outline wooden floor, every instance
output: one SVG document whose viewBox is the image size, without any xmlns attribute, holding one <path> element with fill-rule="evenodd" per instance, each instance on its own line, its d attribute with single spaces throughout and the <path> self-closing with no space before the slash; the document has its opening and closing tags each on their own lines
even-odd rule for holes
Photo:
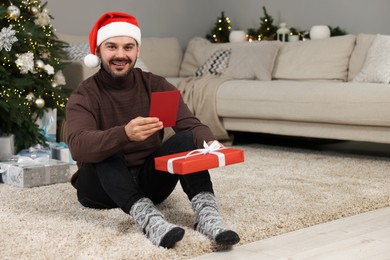
<svg viewBox="0 0 390 260">
<path fill-rule="evenodd" d="M 247 260 L 254 259 L 259 260 L 266 259 L 294 259 L 298 260 L 313 259 L 346 260 L 363 260 L 372 259 L 379 260 L 386 259 L 390 260 L 390 207 L 389 207 L 341 219 L 311 227 L 263 240 L 240 246 L 235 246 L 231 250 L 223 252 L 218 252 L 195 258 L 197 260 L 217 260 L 240 259 Z M 283 145 L 292 145 L 296 146 L 302 144 L 309 149 L 328 150 L 338 151 L 344 153 L 351 153 L 368 154 L 380 156 L 390 156 L 390 149 L 389 145 L 380 145 L 367 143 L 345 142 L 321 142 L 315 141 L 314 144 L 307 141 L 301 142 L 294 138 L 292 143 L 283 138 L 279 142 L 283 142 Z M 268 137 L 262 137 L 268 139 Z"/>
<path fill-rule="evenodd" d="M 390 208 L 385 208 L 370 212 L 322 224 L 263 240 L 240 246 L 233 247 L 231 251 L 218 252 L 195 258 L 197 260 L 230 260 L 228 259 L 246 260 L 257 259 L 255 260 L 291 259 L 302 260 L 306 259 L 353 260 L 363 260 L 372 259 L 379 260 L 390 259 Z"/>
</svg>

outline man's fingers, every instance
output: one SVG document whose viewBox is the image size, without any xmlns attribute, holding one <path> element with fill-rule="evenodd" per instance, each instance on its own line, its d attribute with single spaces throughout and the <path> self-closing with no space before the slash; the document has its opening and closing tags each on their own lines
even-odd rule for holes
<svg viewBox="0 0 390 260">
<path fill-rule="evenodd" d="M 157 118 L 155 117 L 137 117 L 129 122 L 126 126 L 125 129 L 126 133 L 131 141 L 142 141 L 163 128 L 162 122 Z"/>
</svg>

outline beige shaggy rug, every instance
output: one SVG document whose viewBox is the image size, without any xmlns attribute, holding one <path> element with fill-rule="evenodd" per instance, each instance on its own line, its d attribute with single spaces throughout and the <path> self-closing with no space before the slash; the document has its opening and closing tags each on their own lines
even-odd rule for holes
<svg viewBox="0 0 390 260">
<path fill-rule="evenodd" d="M 351 155 L 258 145 L 245 145 L 237 147 L 244 149 L 247 162 L 210 171 L 221 210 L 228 225 L 241 235 L 241 245 L 283 233 L 390 205 L 390 158 Z M 169 220 L 184 227 L 186 231 L 184 238 L 171 250 L 156 247 L 149 242 L 130 218 L 119 209 L 109 210 L 95 210 L 81 207 L 76 198 L 76 192 L 69 183 L 26 189 L 0 184 L 0 256 L 5 259 L 187 259 L 227 248 L 218 248 L 207 238 L 193 230 L 194 218 L 190 205 L 179 184 L 170 198 L 159 207 Z"/>
</svg>

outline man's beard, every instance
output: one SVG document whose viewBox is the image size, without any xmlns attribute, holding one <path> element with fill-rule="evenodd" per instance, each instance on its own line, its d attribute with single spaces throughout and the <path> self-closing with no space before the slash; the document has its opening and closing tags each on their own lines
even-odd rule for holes
<svg viewBox="0 0 390 260">
<path fill-rule="evenodd" d="M 131 70 L 134 68 L 135 62 L 134 63 L 134 64 L 130 66 L 128 70 L 123 74 L 119 75 L 114 72 L 110 67 L 110 64 L 116 62 L 126 62 L 129 64 L 133 63 L 132 62 L 132 60 L 128 59 L 120 58 L 122 59 L 113 59 L 111 60 L 107 63 L 103 62 L 103 68 L 115 79 L 121 80 L 126 78 Z"/>
</svg>

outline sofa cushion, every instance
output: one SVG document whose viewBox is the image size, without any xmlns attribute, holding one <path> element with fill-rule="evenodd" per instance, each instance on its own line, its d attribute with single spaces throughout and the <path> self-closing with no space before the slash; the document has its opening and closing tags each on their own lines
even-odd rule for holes
<svg viewBox="0 0 390 260">
<path fill-rule="evenodd" d="M 356 36 L 352 35 L 346 35 L 344 36 L 331 37 L 326 39 L 304 41 L 288 43 L 284 43 L 281 47 L 275 63 L 273 74 L 273 78 L 278 79 L 309 80 L 318 80 L 325 79 L 340 80 L 347 81 L 349 60 L 353 49 L 354 48 Z"/>
<path fill-rule="evenodd" d="M 384 35 L 377 35 L 371 46 L 368 51 L 362 70 L 359 72 L 353 80 L 355 82 L 367 82 L 386 83 L 390 83 L 390 36 Z"/>
<path fill-rule="evenodd" d="M 199 37 L 193 37 L 189 42 L 185 51 L 182 63 L 181 64 L 179 75 L 180 77 L 184 77 L 193 76 L 198 68 L 206 62 L 209 58 L 218 48 L 218 44 L 212 44 L 207 40 L 203 38 Z M 221 48 L 226 48 L 225 46 Z"/>
<path fill-rule="evenodd" d="M 277 80 L 269 81 L 247 80 L 231 80 L 223 82 L 218 89 L 216 101 L 217 103 L 217 112 L 220 117 L 232 118 L 259 119 L 321 123 L 380 126 L 390 126 L 390 117 L 388 111 L 390 111 L 390 88 L 386 84 L 372 83 L 332 82 L 331 84 L 327 81 L 295 81 Z M 372 115 L 375 110 L 375 116 Z"/>
<path fill-rule="evenodd" d="M 165 77 L 177 77 L 179 74 L 180 65 L 182 61 L 183 55 L 183 51 L 178 40 L 173 37 L 146 37 L 142 39 L 142 44 L 140 48 L 140 57 L 152 73 Z"/>
<path fill-rule="evenodd" d="M 220 75 L 225 71 L 228 66 L 231 53 L 231 49 L 219 49 L 211 55 L 209 59 L 201 66 L 199 67 L 195 73 L 195 76 L 199 77 L 200 76 L 209 75 L 207 74 L 214 75 Z"/>
<path fill-rule="evenodd" d="M 272 72 L 274 64 L 279 48 L 279 42 L 263 41 L 262 42 L 248 43 L 249 42 L 238 44 L 232 45 L 232 52 L 228 68 L 226 70 L 223 75 L 237 79 L 247 79 L 268 80 L 272 80 Z"/>
<path fill-rule="evenodd" d="M 204 64 L 216 50 L 230 48 L 232 51 L 228 67 L 224 73 L 224 75 L 238 79 L 251 79 L 270 80 L 274 62 L 280 43 L 275 41 L 273 42 L 258 42 L 224 43 L 218 44 L 212 43 L 205 38 L 195 37 L 188 44 L 179 73 L 181 77 L 192 76 L 200 66 Z"/>
<path fill-rule="evenodd" d="M 348 81 L 350 81 L 360 72 L 363 67 L 364 62 L 369 49 L 376 36 L 377 35 L 369 34 L 358 34 L 356 38 L 356 44 L 351 55 L 349 66 L 348 79 Z"/>
</svg>

